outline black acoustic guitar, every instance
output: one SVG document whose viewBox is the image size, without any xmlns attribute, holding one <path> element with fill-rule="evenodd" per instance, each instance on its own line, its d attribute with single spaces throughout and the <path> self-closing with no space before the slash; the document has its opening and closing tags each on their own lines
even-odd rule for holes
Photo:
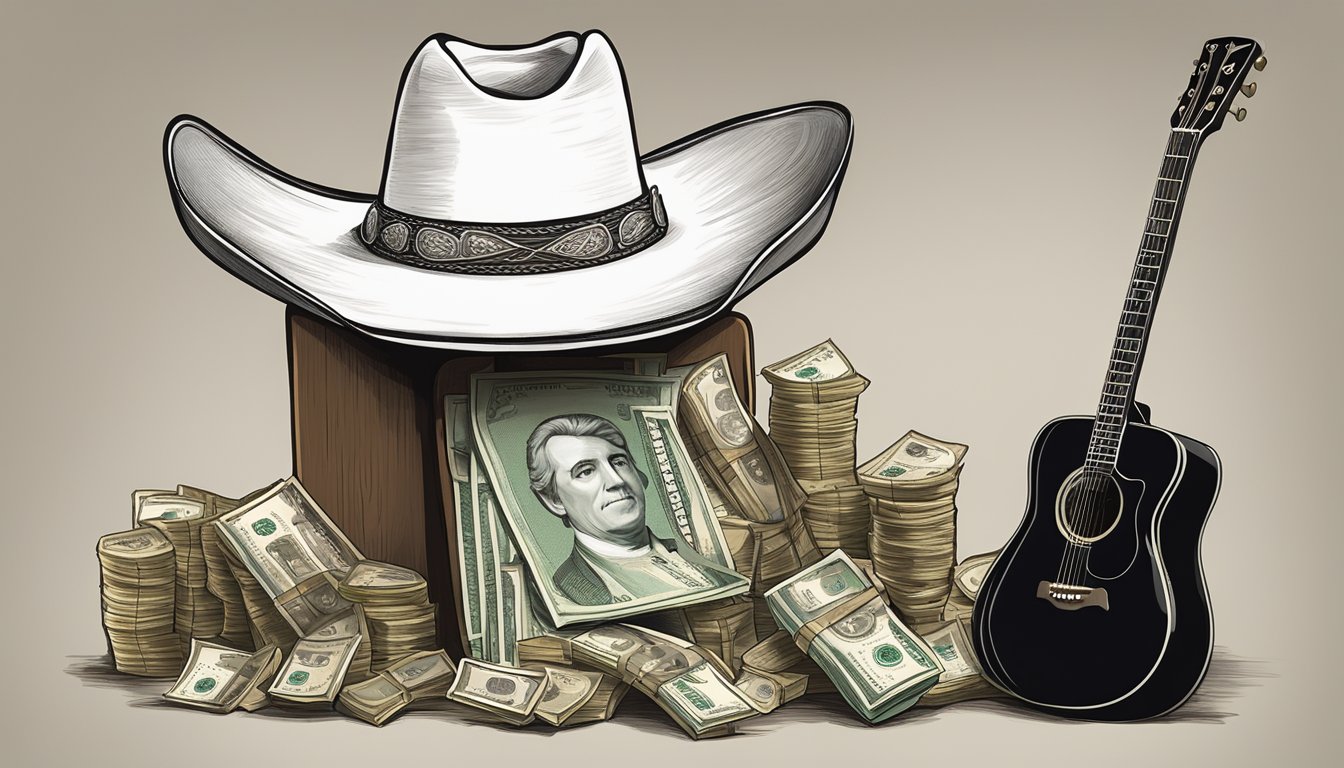
<svg viewBox="0 0 1344 768">
<path fill-rule="evenodd" d="M 1133 397 L 1196 154 L 1205 138 L 1220 128 L 1229 112 L 1240 121 L 1246 110 L 1230 108 L 1236 94 L 1254 95 L 1255 83 L 1243 84 L 1249 69 L 1266 65 L 1259 43 L 1231 36 L 1206 42 L 1175 112 L 1095 417 L 1063 417 L 1047 423 L 1036 437 L 1029 456 L 1029 495 L 1024 519 L 984 578 L 973 614 L 973 640 L 984 670 L 993 683 L 1035 707 L 1070 717 L 1110 721 L 1152 718 L 1180 706 L 1202 682 L 1212 650 L 1213 620 L 1201 564 L 1200 539 L 1220 486 L 1220 460 L 1208 445 L 1150 424 L 1148 408 Z"/>
</svg>

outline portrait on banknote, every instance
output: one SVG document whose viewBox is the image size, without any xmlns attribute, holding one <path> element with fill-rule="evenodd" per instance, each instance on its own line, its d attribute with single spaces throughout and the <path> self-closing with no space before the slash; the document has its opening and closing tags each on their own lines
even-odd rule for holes
<svg viewBox="0 0 1344 768">
<path fill-rule="evenodd" d="M 480 374 L 473 380 L 474 439 L 505 518 L 555 625 L 616 618 L 656 609 L 705 601 L 746 591 L 746 580 L 733 570 L 708 498 L 677 435 L 672 415 L 677 389 L 676 380 L 603 373 L 535 376 Z"/>
</svg>

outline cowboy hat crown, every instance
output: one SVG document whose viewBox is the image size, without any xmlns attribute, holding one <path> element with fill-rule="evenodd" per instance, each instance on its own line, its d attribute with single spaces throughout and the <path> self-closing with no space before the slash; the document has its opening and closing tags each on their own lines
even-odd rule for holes
<svg viewBox="0 0 1344 768">
<path fill-rule="evenodd" d="M 538 222 L 582 217 L 630 202 L 646 191 L 638 159 L 623 73 L 615 52 L 604 34 L 592 30 L 581 37 L 566 35 L 517 49 L 491 49 L 437 36 L 426 41 L 408 65 L 392 127 L 388 157 L 380 196 L 385 206 L 420 218 L 483 223 Z"/>
</svg>

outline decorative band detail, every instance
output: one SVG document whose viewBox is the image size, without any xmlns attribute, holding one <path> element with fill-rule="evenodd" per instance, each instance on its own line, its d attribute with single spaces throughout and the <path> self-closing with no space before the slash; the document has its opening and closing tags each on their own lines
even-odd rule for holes
<svg viewBox="0 0 1344 768">
<path fill-rule="evenodd" d="M 391 209 L 376 200 L 369 208 L 359 231 L 362 242 L 373 252 L 385 258 L 424 269 L 471 274 L 538 274 L 576 269 L 613 261 L 647 248 L 666 234 L 668 222 L 658 187 L 651 187 L 643 196 L 623 205 L 579 219 L 521 224 L 481 224 L 419 218 Z"/>
</svg>

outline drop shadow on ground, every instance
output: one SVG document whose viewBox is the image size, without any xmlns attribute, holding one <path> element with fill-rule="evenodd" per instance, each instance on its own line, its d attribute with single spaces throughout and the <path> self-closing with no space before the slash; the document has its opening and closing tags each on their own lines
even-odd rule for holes
<svg viewBox="0 0 1344 768">
<path fill-rule="evenodd" d="M 1087 722 L 1065 719 L 1041 712 L 1008 699 L 973 700 L 935 708 L 915 708 L 874 727 L 857 716 L 837 693 L 805 696 L 768 715 L 738 725 L 739 736 L 761 737 L 793 723 L 827 722 L 858 729 L 877 729 L 909 727 L 961 711 L 991 712 L 1021 719 L 1071 724 Z M 1235 704 L 1248 690 L 1278 676 L 1266 661 L 1233 654 L 1224 647 L 1217 646 L 1202 686 L 1176 711 L 1145 723 L 1166 725 L 1180 723 L 1221 724 L 1236 716 Z M 188 713 L 193 711 L 166 701 L 161 695 L 171 684 L 172 680 L 141 678 L 116 672 L 109 655 L 70 656 L 65 672 L 81 680 L 84 686 L 122 691 L 131 707 Z M 516 731 L 533 736 L 547 737 L 590 726 L 586 725 L 571 729 L 555 729 L 540 723 L 518 729 L 493 721 L 464 705 L 444 699 L 419 702 L 397 719 L 444 719 L 460 724 Z M 636 730 L 681 738 L 684 732 L 652 701 L 632 691 L 619 706 L 613 720 Z M 296 710 L 272 706 L 244 716 L 302 720 L 340 720 L 363 726 L 361 722 L 327 710 Z"/>
</svg>

